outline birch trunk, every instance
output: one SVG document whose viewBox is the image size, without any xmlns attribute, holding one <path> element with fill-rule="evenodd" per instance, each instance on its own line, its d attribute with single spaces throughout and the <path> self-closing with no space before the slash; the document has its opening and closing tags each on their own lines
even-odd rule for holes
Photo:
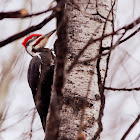
<svg viewBox="0 0 140 140">
<path fill-rule="evenodd" d="M 65 65 L 65 81 L 62 92 L 63 92 L 63 101 L 62 108 L 60 111 L 60 115 L 59 138 L 57 139 L 65 139 L 65 140 L 69 139 L 73 140 L 74 139 L 83 139 L 89 140 L 93 139 L 95 140 L 99 138 L 99 136 L 103 129 L 102 123 L 101 121 L 103 114 L 105 104 L 104 87 L 107 71 L 109 59 L 109 53 L 105 56 L 98 57 L 95 61 L 87 62 L 80 64 L 76 64 L 70 72 L 67 71 L 71 65 L 75 60 L 80 51 L 85 47 L 87 43 L 91 38 L 95 39 L 104 35 L 105 34 L 113 32 L 114 12 L 115 7 L 114 0 L 79 0 L 77 1 L 70 2 L 69 0 L 65 7 L 66 12 L 65 13 L 68 20 L 67 33 L 68 31 L 68 48 L 67 59 Z M 93 58 L 102 53 L 107 52 L 113 41 L 112 37 L 109 37 L 94 43 L 93 43 L 87 47 L 87 48 L 81 55 L 78 61 L 84 61 Z"/>
</svg>

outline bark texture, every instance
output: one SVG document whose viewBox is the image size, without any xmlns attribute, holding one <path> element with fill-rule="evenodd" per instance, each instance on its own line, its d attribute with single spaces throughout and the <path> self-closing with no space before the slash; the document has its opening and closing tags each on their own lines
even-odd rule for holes
<svg viewBox="0 0 140 140">
<path fill-rule="evenodd" d="M 81 138 L 86 140 L 97 139 L 103 128 L 101 121 L 105 104 L 104 87 L 105 80 L 105 76 L 107 72 L 107 66 L 109 58 L 107 54 L 106 56 L 100 57 L 94 61 L 82 64 L 79 64 L 74 67 L 71 72 L 66 74 L 64 87 L 63 92 L 63 96 L 64 96 L 62 108 L 60 115 L 61 121 L 60 126 L 59 139 L 68 139 L 72 140 Z M 68 2 L 66 6 L 66 10 L 65 14 L 67 15 L 68 19 L 68 50 L 67 59 L 65 67 L 66 72 L 79 53 L 84 47 L 90 39 L 91 37 L 95 39 L 105 34 L 113 31 L 113 21 L 112 14 L 111 10 L 114 3 L 114 1 L 108 0 L 107 1 L 101 0 L 95 1 L 97 0 L 80 0 L 76 1 Z M 103 40 L 94 43 L 87 48 L 78 60 L 81 61 L 93 58 L 97 55 L 109 50 L 105 50 L 102 48 L 110 47 L 112 43 L 112 37 L 109 37 Z"/>
</svg>

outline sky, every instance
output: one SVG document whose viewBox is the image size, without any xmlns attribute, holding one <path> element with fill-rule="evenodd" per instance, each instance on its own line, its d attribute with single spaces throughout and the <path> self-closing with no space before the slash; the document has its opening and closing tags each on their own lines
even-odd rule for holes
<svg viewBox="0 0 140 140">
<path fill-rule="evenodd" d="M 14 54 L 16 57 L 17 62 L 14 67 L 12 73 L 15 77 L 12 81 L 12 83 L 9 88 L 9 94 L 7 100 L 8 110 L 5 122 L 3 124 L 1 129 L 7 128 L 6 130 L 0 133 L 0 140 L 29 140 L 29 134 L 30 126 L 32 119 L 32 115 L 34 112 L 34 103 L 32 97 L 31 91 L 28 85 L 27 78 L 27 71 L 28 67 L 31 57 L 26 53 L 24 48 L 21 44 L 24 38 L 19 39 L 19 40 L 7 45 L 0 49 L 0 57 L 1 55 L 0 63 L 0 72 L 2 69 L 2 65 L 8 65 L 9 60 L 11 60 Z M 119 140 L 124 133 L 140 112 L 140 92 L 136 91 L 130 92 L 121 92 L 105 91 L 106 100 L 106 104 L 104 113 L 103 122 L 104 131 L 101 135 L 101 140 Z M 140 32 L 134 37 L 117 47 L 112 53 L 110 62 L 109 67 L 108 76 L 106 86 L 109 86 L 119 88 L 123 88 L 140 87 L 140 75 L 139 77 L 140 63 Z M 131 22 L 139 16 L 140 10 L 140 0 L 119 0 L 118 2 L 116 22 L 115 23 L 115 28 L 117 29 Z M 29 19 L 17 20 L 19 19 L 3 19 L 0 23 L 1 34 L 0 35 L 0 41 L 8 37 L 33 25 L 37 24 L 45 18 L 49 13 L 41 16 Z M 28 0 L 19 0 L 21 1 L 13 0 L 0 0 L 0 12 L 13 11 L 21 9 L 26 7 L 30 13 L 38 12 L 47 9 L 51 1 L 52 0 L 40 0 L 34 0 L 32 6 Z M 37 112 L 33 125 L 33 131 L 32 140 L 42 140 L 44 136 L 44 133 L 41 126 Z M 53 20 L 45 26 L 41 30 L 34 32 L 43 34 L 55 29 L 55 20 Z M 140 132 L 140 125 L 138 124 L 135 128 L 130 134 L 127 138 L 127 140 L 133 140 L 137 137 Z M 48 46 L 52 48 L 50 44 L 55 41 L 56 35 L 53 35 Z M 127 35 L 131 33 L 133 31 L 129 31 Z M 15 50 L 17 50 L 15 54 Z M 18 120 L 22 120 L 18 122 Z"/>
<path fill-rule="evenodd" d="M 101 136 L 101 140 L 119 140 L 129 127 L 135 119 L 140 112 L 140 91 L 124 92 L 105 91 L 106 101 L 103 120 L 104 128 L 104 130 Z M 126 42 L 120 45 L 113 51 L 112 52 L 109 65 L 108 78 L 107 76 L 106 86 L 117 88 L 129 88 L 140 87 L 140 54 L 140 33 L 139 33 L 133 37 Z M 117 12 L 117 16 L 115 24 L 116 29 L 128 24 L 139 17 L 140 9 L 140 1 L 138 0 L 119 0 L 118 3 Z M 134 140 L 140 133 L 140 125 L 138 122 L 138 124 L 135 128 L 126 139 L 127 140 Z M 126 36 L 134 31 L 132 30 L 128 32 Z"/>
</svg>

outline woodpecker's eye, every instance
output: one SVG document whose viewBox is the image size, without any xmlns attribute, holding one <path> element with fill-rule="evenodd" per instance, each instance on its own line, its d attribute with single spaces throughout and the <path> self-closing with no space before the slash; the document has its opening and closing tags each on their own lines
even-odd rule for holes
<svg viewBox="0 0 140 140">
<path fill-rule="evenodd" d="M 26 46 L 30 46 L 28 45 L 34 41 L 34 40 L 38 38 L 38 36 L 33 36 L 32 38 L 27 41 Z"/>
</svg>

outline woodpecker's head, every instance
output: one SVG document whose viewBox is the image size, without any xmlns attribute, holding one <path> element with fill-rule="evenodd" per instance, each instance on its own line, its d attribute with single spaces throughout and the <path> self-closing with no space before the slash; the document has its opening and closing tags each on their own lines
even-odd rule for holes
<svg viewBox="0 0 140 140">
<path fill-rule="evenodd" d="M 23 42 L 22 43 L 22 44 L 25 48 L 28 53 L 32 56 L 33 56 L 37 55 L 35 54 L 42 51 L 41 50 L 43 47 L 44 49 L 46 45 L 48 41 L 48 40 L 50 37 L 56 30 L 54 30 L 49 33 L 44 35 L 40 34 L 33 34 L 25 38 Z"/>
</svg>

